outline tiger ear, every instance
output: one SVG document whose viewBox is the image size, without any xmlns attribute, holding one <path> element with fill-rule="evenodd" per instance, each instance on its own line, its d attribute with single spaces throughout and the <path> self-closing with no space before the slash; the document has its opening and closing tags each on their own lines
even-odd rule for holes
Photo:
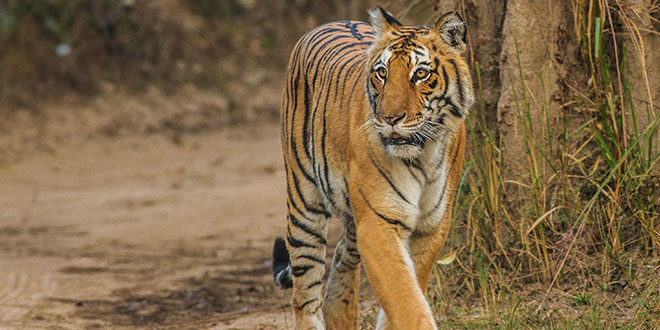
<svg viewBox="0 0 660 330">
<path fill-rule="evenodd" d="M 443 15 L 436 21 L 435 28 L 446 43 L 460 52 L 465 51 L 466 43 L 466 36 L 467 28 L 465 23 L 461 16 L 456 12 L 451 12 Z"/>
<path fill-rule="evenodd" d="M 379 34 L 401 27 L 402 25 L 393 15 L 381 7 L 382 6 L 377 6 L 376 9 L 369 11 L 370 21 L 371 25 L 375 28 L 376 32 Z"/>
</svg>

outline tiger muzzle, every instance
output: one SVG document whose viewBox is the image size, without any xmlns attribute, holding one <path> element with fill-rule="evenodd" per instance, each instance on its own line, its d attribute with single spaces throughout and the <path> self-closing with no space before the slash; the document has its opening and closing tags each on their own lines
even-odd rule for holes
<svg viewBox="0 0 660 330">
<path fill-rule="evenodd" d="M 409 137 L 404 137 L 396 133 L 392 133 L 389 138 L 381 135 L 381 141 L 386 145 L 395 145 L 399 146 L 404 145 L 408 145 L 422 147 L 424 146 L 425 142 L 422 138 L 415 136 L 417 135 L 412 135 Z"/>
</svg>

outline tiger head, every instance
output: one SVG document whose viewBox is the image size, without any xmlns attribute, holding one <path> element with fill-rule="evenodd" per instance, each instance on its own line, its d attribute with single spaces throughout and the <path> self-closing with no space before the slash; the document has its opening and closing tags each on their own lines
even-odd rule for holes
<svg viewBox="0 0 660 330">
<path fill-rule="evenodd" d="M 466 27 L 459 13 L 448 13 L 439 18 L 433 27 L 425 26 L 404 26 L 382 7 L 370 12 L 371 22 L 376 34 L 374 41 L 368 52 L 366 90 L 371 112 L 368 122 L 391 155 L 407 159 L 418 157 L 429 143 L 437 140 L 445 132 L 457 129 L 466 116 L 474 101 L 471 76 L 465 58 L 466 45 L 465 41 Z"/>
</svg>

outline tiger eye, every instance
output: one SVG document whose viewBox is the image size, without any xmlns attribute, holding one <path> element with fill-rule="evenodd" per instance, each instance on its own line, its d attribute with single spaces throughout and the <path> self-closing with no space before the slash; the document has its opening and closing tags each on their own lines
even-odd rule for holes
<svg viewBox="0 0 660 330">
<path fill-rule="evenodd" d="M 378 76 L 382 79 L 385 79 L 387 75 L 387 71 L 384 67 L 380 67 L 377 71 Z"/>
<path fill-rule="evenodd" d="M 420 68 L 415 71 L 415 75 L 417 79 L 422 80 L 426 79 L 429 75 L 431 73 L 427 70 L 423 68 Z"/>
</svg>

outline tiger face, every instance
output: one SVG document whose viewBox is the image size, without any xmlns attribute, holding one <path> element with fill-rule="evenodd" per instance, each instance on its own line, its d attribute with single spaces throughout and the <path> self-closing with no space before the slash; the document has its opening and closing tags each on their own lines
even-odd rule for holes
<svg viewBox="0 0 660 330">
<path fill-rule="evenodd" d="M 376 135 L 390 154 L 398 158 L 410 159 L 418 157 L 423 151 L 426 145 L 437 140 L 443 131 L 456 129 L 465 118 L 473 101 L 471 77 L 464 57 L 465 49 L 465 24 L 457 13 L 450 13 L 443 16 L 437 21 L 434 27 L 422 26 L 404 26 L 384 10 L 377 10 L 371 13 L 371 22 L 376 30 L 376 37 L 368 53 L 366 90 L 371 112 L 369 119 Z"/>
</svg>

